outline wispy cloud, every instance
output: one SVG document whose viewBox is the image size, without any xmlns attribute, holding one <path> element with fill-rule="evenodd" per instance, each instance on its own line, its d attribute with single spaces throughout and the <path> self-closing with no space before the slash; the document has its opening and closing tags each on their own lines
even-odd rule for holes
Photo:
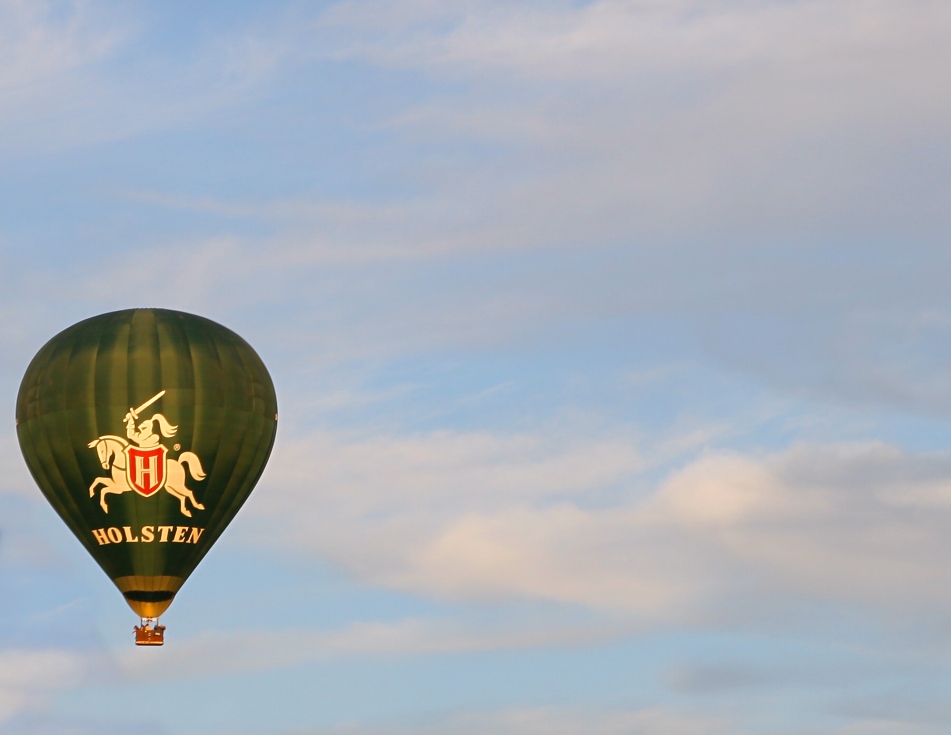
<svg viewBox="0 0 951 735">
<path fill-rule="evenodd" d="M 78 2 L 57 3 L 38 1 L 4 0 L 0 5 L 0 95 L 23 93 L 65 73 L 107 58 L 127 36 L 129 29 L 119 22 L 105 23 L 98 4 Z"/>
<path fill-rule="evenodd" d="M 217 677 L 237 675 L 247 672 L 293 667 L 320 661 L 347 658 L 403 658 L 530 648 L 570 646 L 603 643 L 631 631 L 630 626 L 604 624 L 561 626 L 534 622 L 530 625 L 478 625 L 450 619 L 411 619 L 394 622 L 372 622 L 356 623 L 339 630 L 317 630 L 309 628 L 251 630 L 247 629 L 216 630 L 191 639 L 178 640 L 157 663 L 147 652 L 128 649 L 118 655 L 118 663 L 128 675 L 145 680 Z"/>
<path fill-rule="evenodd" d="M 5 649 L 0 652 L 0 723 L 24 712 L 39 710 L 47 706 L 52 695 L 61 690 L 74 687 L 89 667 L 85 658 L 69 650 L 57 649 Z"/>
<path fill-rule="evenodd" d="M 340 2 L 320 16 L 318 27 L 332 30 L 339 40 L 333 50 L 340 55 L 368 56 L 379 61 L 434 68 L 457 66 L 508 73 L 515 71 L 534 78 L 620 78 L 642 69 L 695 69 L 702 64 L 722 68 L 767 59 L 794 62 L 830 52 L 865 54 L 874 46 L 886 47 L 905 60 L 916 58 L 907 47 L 928 38 L 931 51 L 941 51 L 941 30 L 951 19 L 945 5 L 928 1 L 915 3 L 915 14 L 904 12 L 908 7 L 893 0 L 880 0 L 870 3 L 850 2 L 757 3 L 728 2 L 599 0 L 591 3 L 497 2 L 493 1 L 433 3 L 414 0 L 380 0 L 373 2 Z"/>
<path fill-rule="evenodd" d="M 435 434 L 407 441 L 381 438 L 348 441 L 317 435 L 277 451 L 267 482 L 272 489 L 250 511 L 268 524 L 256 533 L 256 542 L 315 553 L 336 563 L 369 582 L 428 595 L 458 599 L 540 598 L 682 624 L 709 618 L 736 593 L 780 607 L 790 600 L 869 606 L 874 610 L 947 610 L 950 604 L 942 559 L 948 551 L 942 528 L 951 510 L 951 459 L 944 455 L 907 455 L 886 445 L 800 446 L 764 458 L 709 452 L 670 474 L 651 494 L 635 491 L 641 462 L 632 444 L 604 441 L 558 445 L 524 437 L 472 437 Z"/>
<path fill-rule="evenodd" d="M 662 708 L 651 708 L 629 711 L 609 711 L 579 708 L 549 707 L 548 708 L 475 711 L 457 713 L 434 721 L 415 722 L 411 724 L 373 725 L 343 725 L 331 728 L 308 730 L 301 735 L 411 735 L 434 735 L 449 732 L 465 735 L 655 735 L 660 732 L 669 735 L 715 735 L 736 733 L 737 723 L 726 717 L 689 715 Z"/>
<path fill-rule="evenodd" d="M 120 196 L 156 206 L 164 218 L 198 215 L 216 235 L 147 243 L 157 263 L 174 259 L 195 267 L 172 269 L 157 265 L 162 277 L 181 284 L 168 298 L 189 309 L 237 310 L 243 302 L 300 303 L 294 334 L 343 356 L 374 349 L 402 354 L 420 345 L 479 346 L 548 333 L 559 325 L 664 316 L 684 321 L 715 361 L 783 391 L 798 391 L 825 400 L 943 416 L 951 412 L 943 354 L 951 309 L 942 275 L 950 263 L 941 239 L 948 223 L 945 148 L 940 144 L 951 110 L 939 89 L 947 69 L 949 12 L 941 3 L 857 2 L 745 3 L 739 2 L 439 3 L 392 1 L 339 4 L 276 26 L 260 39 L 266 72 L 279 87 L 288 68 L 317 70 L 357 84 L 361 71 L 451 80 L 359 115 L 361 129 L 375 131 L 373 166 L 355 157 L 339 165 L 374 191 L 365 197 L 307 185 L 252 195 L 226 191 L 189 192 L 141 187 Z M 119 267 L 101 278 L 111 303 L 131 299 L 145 285 Z M 332 311 L 348 324 L 337 334 L 319 315 Z M 296 130 L 303 147 L 314 141 Z"/>
<path fill-rule="evenodd" d="M 252 97 L 287 54 L 282 42 L 263 29 L 258 33 L 241 29 L 204 39 L 205 44 L 175 56 L 167 56 L 143 42 L 150 22 L 141 9 L 98 2 L 27 2 L 8 0 L 0 4 L 0 130 L 3 134 L 0 155 L 17 157 L 50 153 L 79 146 L 132 138 L 193 123 L 216 110 L 229 107 Z"/>
<path fill-rule="evenodd" d="M 716 240 L 717 250 L 740 243 L 756 250 L 793 237 L 876 238 L 884 228 L 933 236 L 936 219 L 942 219 L 944 194 L 912 184 L 916 194 L 903 193 L 895 178 L 915 182 L 926 163 L 919 155 L 951 114 L 947 101 L 927 92 L 948 69 L 945 38 L 951 16 L 941 3 L 917 2 L 913 13 L 901 2 L 705 3 L 690 2 L 494 3 L 393 2 L 336 4 L 320 18 L 322 46 L 343 57 L 457 79 L 468 85 L 415 105 L 392 118 L 412 140 L 473 141 L 497 146 L 493 157 L 466 167 L 462 179 L 450 168 L 428 172 L 455 187 L 487 193 L 503 189 L 524 223 L 553 224 L 546 238 L 590 242 L 621 238 L 644 247 L 646 241 Z"/>
<path fill-rule="evenodd" d="M 951 508 L 951 458 L 881 442 L 796 443 L 789 436 L 840 405 L 866 437 L 886 434 L 911 415 L 949 416 L 948 165 L 950 10 L 933 0 L 763 2 L 614 0 L 588 2 L 375 0 L 222 15 L 198 31 L 184 10 L 162 31 L 143 5 L 0 2 L 0 157 L 29 163 L 34 207 L 66 177 L 77 183 L 44 211 L 4 211 L 3 362 L 10 396 L 37 343 L 84 315 L 146 302 L 207 314 L 251 338 L 279 380 L 283 431 L 265 478 L 230 534 L 229 543 L 328 561 L 384 600 L 411 598 L 415 609 L 339 627 L 256 628 L 253 621 L 170 641 L 163 651 L 122 650 L 123 677 L 167 694 L 186 670 L 209 712 L 215 687 L 233 705 L 233 678 L 341 661 L 349 663 L 596 645 L 644 631 L 782 628 L 804 606 L 941 627 L 950 608 L 947 529 Z M 316 730 L 343 733 L 721 733 L 782 731 L 781 714 L 764 725 L 712 715 L 750 708 L 531 709 L 530 703 L 509 711 L 474 711 L 411 723 Z M 85 653 L 23 645 L 0 654 L 0 719 L 40 711 L 62 689 L 91 680 Z M 644 663 L 665 669 L 674 695 L 721 704 L 728 691 L 755 692 L 786 681 L 772 640 L 765 661 Z M 720 449 L 748 418 L 727 398 L 710 420 L 679 417 L 656 397 L 677 394 L 680 405 L 715 399 L 693 367 L 740 381 L 745 395 L 771 391 L 783 436 L 758 434 L 734 451 Z M 864 679 L 824 732 L 908 732 L 920 726 L 904 704 L 873 706 Z M 31 574 L 54 555 L 20 526 L 2 537 L 4 572 Z M 32 489 L 9 428 L 0 445 L 2 502 L 31 508 Z M 509 363 L 465 384 L 421 374 L 441 360 L 478 372 L 481 359 Z M 504 404 L 455 422 L 416 404 L 481 406 L 498 384 Z M 101 144 L 92 162 L 55 154 Z M 642 324 L 659 324 L 657 345 L 640 342 Z M 392 367 L 403 360 L 425 366 L 408 378 Z M 342 429 L 327 413 L 360 413 Z M 943 427 L 921 442 L 937 446 Z"/>
</svg>

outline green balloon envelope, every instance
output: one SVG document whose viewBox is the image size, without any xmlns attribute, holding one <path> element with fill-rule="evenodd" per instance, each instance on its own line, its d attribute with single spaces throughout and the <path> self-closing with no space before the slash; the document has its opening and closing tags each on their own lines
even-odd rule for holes
<svg viewBox="0 0 951 735">
<path fill-rule="evenodd" d="M 262 360 L 241 337 L 217 323 L 195 315 L 161 309 L 133 309 L 100 315 L 73 325 L 50 340 L 31 361 L 20 387 L 16 409 L 18 438 L 26 463 L 43 494 L 141 617 L 156 617 L 167 609 L 176 593 L 247 499 L 263 471 L 276 435 L 277 407 L 274 387 Z"/>
</svg>

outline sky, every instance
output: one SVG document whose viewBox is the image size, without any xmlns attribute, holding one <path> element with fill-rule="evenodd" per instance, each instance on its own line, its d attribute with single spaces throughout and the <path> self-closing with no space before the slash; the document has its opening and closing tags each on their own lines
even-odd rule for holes
<svg viewBox="0 0 951 735">
<path fill-rule="evenodd" d="M 0 391 L 8 411 L 0 446 L 0 735 L 930 735 L 951 729 L 951 247 L 951 4 L 934 0 L 341 0 L 330 2 L 140 2 L 0 0 Z M 141 305 L 196 312 L 232 328 L 255 347 L 274 377 L 282 419 L 269 465 L 251 498 L 165 614 L 166 646 L 140 650 L 131 643 L 135 614 L 38 493 L 19 454 L 12 415 L 19 382 L 34 353 L 57 332 L 90 315 Z"/>
</svg>

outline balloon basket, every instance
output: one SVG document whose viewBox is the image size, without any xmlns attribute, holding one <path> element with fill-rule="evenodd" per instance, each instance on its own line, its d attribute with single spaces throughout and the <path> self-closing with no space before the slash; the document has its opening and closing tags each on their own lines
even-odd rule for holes
<svg viewBox="0 0 951 735">
<path fill-rule="evenodd" d="M 139 646 L 160 646 L 164 644 L 164 636 L 165 626 L 155 624 L 151 625 L 149 620 L 143 620 L 141 626 L 134 626 L 135 638 L 135 644 Z"/>
</svg>

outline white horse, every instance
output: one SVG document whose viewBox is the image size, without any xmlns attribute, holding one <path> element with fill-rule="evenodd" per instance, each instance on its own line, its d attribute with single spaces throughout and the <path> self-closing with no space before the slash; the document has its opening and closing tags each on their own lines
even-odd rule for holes
<svg viewBox="0 0 951 735">
<path fill-rule="evenodd" d="M 90 497 L 94 497 L 97 488 L 101 485 L 100 505 L 107 514 L 106 495 L 124 493 L 134 490 L 128 483 L 126 475 L 126 456 L 124 450 L 130 443 L 123 438 L 115 435 L 105 435 L 87 444 L 91 448 L 95 447 L 102 469 L 111 470 L 111 477 L 100 477 L 93 481 L 89 489 Z M 181 502 L 181 513 L 187 517 L 193 516 L 186 506 L 187 499 L 196 510 L 205 510 L 204 505 L 198 503 L 193 492 L 186 485 L 186 465 L 193 480 L 202 481 L 206 475 L 197 456 L 191 452 L 182 452 L 177 460 L 166 459 L 166 479 L 163 488 Z"/>
</svg>

